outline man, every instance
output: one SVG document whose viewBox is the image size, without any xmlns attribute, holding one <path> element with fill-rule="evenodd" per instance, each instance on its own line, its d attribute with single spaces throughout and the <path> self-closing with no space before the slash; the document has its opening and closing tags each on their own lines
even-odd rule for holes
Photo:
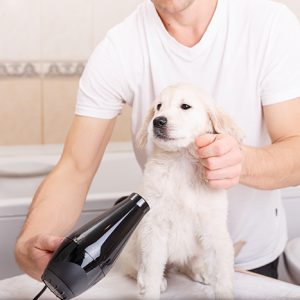
<svg viewBox="0 0 300 300">
<path fill-rule="evenodd" d="M 132 106 L 132 128 L 134 137 L 147 109 L 157 94 L 168 85 L 183 81 L 193 83 L 207 90 L 212 94 L 217 104 L 230 114 L 245 133 L 245 140 L 241 147 L 235 139 L 229 136 L 208 134 L 199 137 L 195 142 L 199 149 L 199 162 L 205 166 L 208 184 L 212 187 L 229 189 L 229 229 L 234 243 L 245 244 L 234 261 L 238 267 L 276 277 L 277 259 L 283 250 L 287 239 L 284 213 L 278 188 L 300 184 L 300 29 L 296 18 L 282 5 L 265 0 L 153 0 L 147 0 L 125 21 L 111 30 L 97 48 L 91 57 L 80 82 L 76 115 L 66 141 L 61 160 L 39 188 L 34 198 L 28 217 L 16 246 L 16 258 L 22 269 L 34 278 L 39 279 L 52 253 L 58 246 L 63 238 L 73 227 L 80 214 L 92 179 L 98 167 L 114 126 L 116 118 L 125 102 Z M 142 167 L 148 153 L 136 149 L 137 158 Z"/>
</svg>

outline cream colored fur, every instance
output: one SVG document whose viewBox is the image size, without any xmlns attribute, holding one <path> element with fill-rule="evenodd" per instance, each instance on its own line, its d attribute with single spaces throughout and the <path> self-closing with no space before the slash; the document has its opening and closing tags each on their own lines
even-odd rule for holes
<svg viewBox="0 0 300 300">
<path fill-rule="evenodd" d="M 203 176 L 202 167 L 196 152 L 195 138 L 207 132 L 228 133 L 233 135 L 240 140 L 240 132 L 230 118 L 215 108 L 209 95 L 193 86 L 185 84 L 179 84 L 165 89 L 152 105 L 138 136 L 138 141 L 142 147 L 149 140 L 154 146 L 153 152 L 146 165 L 144 173 L 143 183 L 139 192 L 150 205 L 150 210 L 141 222 L 126 246 L 118 262 L 124 273 L 137 279 L 140 292 L 143 299 L 160 299 L 160 293 L 166 290 L 167 286 L 165 271 L 167 265 L 174 266 L 193 280 L 202 284 L 211 285 L 217 299 L 233 299 L 234 252 L 231 239 L 227 230 L 227 198 L 225 190 L 216 190 L 207 186 Z M 168 138 L 164 140 L 155 136 L 153 128 L 153 119 L 160 116 L 166 117 L 168 122 L 166 131 Z M 187 104 L 192 107 L 186 110 L 181 108 L 181 104 Z M 158 104 L 161 104 L 160 110 L 156 109 Z M 204 295 L 199 295 L 200 300 Z"/>
</svg>

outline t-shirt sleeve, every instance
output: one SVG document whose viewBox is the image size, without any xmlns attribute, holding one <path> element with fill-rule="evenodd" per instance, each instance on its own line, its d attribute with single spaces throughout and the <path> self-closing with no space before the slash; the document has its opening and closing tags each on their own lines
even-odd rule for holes
<svg viewBox="0 0 300 300">
<path fill-rule="evenodd" d="M 77 98 L 76 111 L 74 112 L 78 115 L 94 117 L 104 119 L 111 119 L 117 116 L 121 112 L 124 102 L 126 102 L 130 96 L 130 93 L 126 83 L 125 77 L 123 73 L 121 61 L 113 43 L 108 36 L 96 47 L 88 61 L 79 83 L 79 88 Z"/>
<path fill-rule="evenodd" d="M 275 104 L 276 103 L 300 97 L 300 24 L 295 15 L 286 7 L 282 5 L 280 8 L 279 13 L 270 32 L 268 44 L 266 51 L 264 63 L 263 74 L 261 81 L 261 100 L 263 105 Z"/>
</svg>

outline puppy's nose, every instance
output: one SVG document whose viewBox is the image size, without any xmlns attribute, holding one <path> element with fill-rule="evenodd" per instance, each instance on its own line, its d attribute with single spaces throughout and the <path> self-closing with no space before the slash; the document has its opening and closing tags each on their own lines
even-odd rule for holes
<svg viewBox="0 0 300 300">
<path fill-rule="evenodd" d="M 153 121 L 153 123 L 154 127 L 159 128 L 164 127 L 167 123 L 167 118 L 162 116 L 160 117 L 156 117 Z"/>
</svg>

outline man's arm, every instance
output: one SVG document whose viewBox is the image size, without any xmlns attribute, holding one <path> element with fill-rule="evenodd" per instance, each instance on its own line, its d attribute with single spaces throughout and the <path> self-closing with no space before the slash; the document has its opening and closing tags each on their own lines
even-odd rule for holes
<svg viewBox="0 0 300 300">
<path fill-rule="evenodd" d="M 15 252 L 17 261 L 22 269 L 34 278 L 39 279 L 43 271 L 53 252 L 61 242 L 61 237 L 65 236 L 72 228 L 76 222 L 81 212 L 91 182 L 101 160 L 115 123 L 115 119 L 109 120 L 75 116 L 74 120 L 67 138 L 62 156 L 57 165 L 40 186 L 35 195 L 26 221 L 17 243 Z"/>
<path fill-rule="evenodd" d="M 244 146 L 240 147 L 238 143 L 233 137 L 226 135 L 217 135 L 208 134 L 197 138 L 196 143 L 201 161 L 205 168 L 205 174 L 210 186 L 216 188 L 229 188 L 239 183 L 259 189 L 276 189 L 300 184 L 300 98 L 271 105 L 264 106 L 264 117 L 268 131 L 272 141 L 272 144 L 265 147 L 256 147 Z"/>
<path fill-rule="evenodd" d="M 242 150 L 244 154 L 244 161 L 240 179 L 240 183 L 256 188 L 263 189 L 274 189 L 298 185 L 300 184 L 300 98 L 280 103 L 271 105 L 264 106 L 264 117 L 268 131 L 272 141 L 272 145 L 261 148 L 243 146 Z"/>
</svg>

